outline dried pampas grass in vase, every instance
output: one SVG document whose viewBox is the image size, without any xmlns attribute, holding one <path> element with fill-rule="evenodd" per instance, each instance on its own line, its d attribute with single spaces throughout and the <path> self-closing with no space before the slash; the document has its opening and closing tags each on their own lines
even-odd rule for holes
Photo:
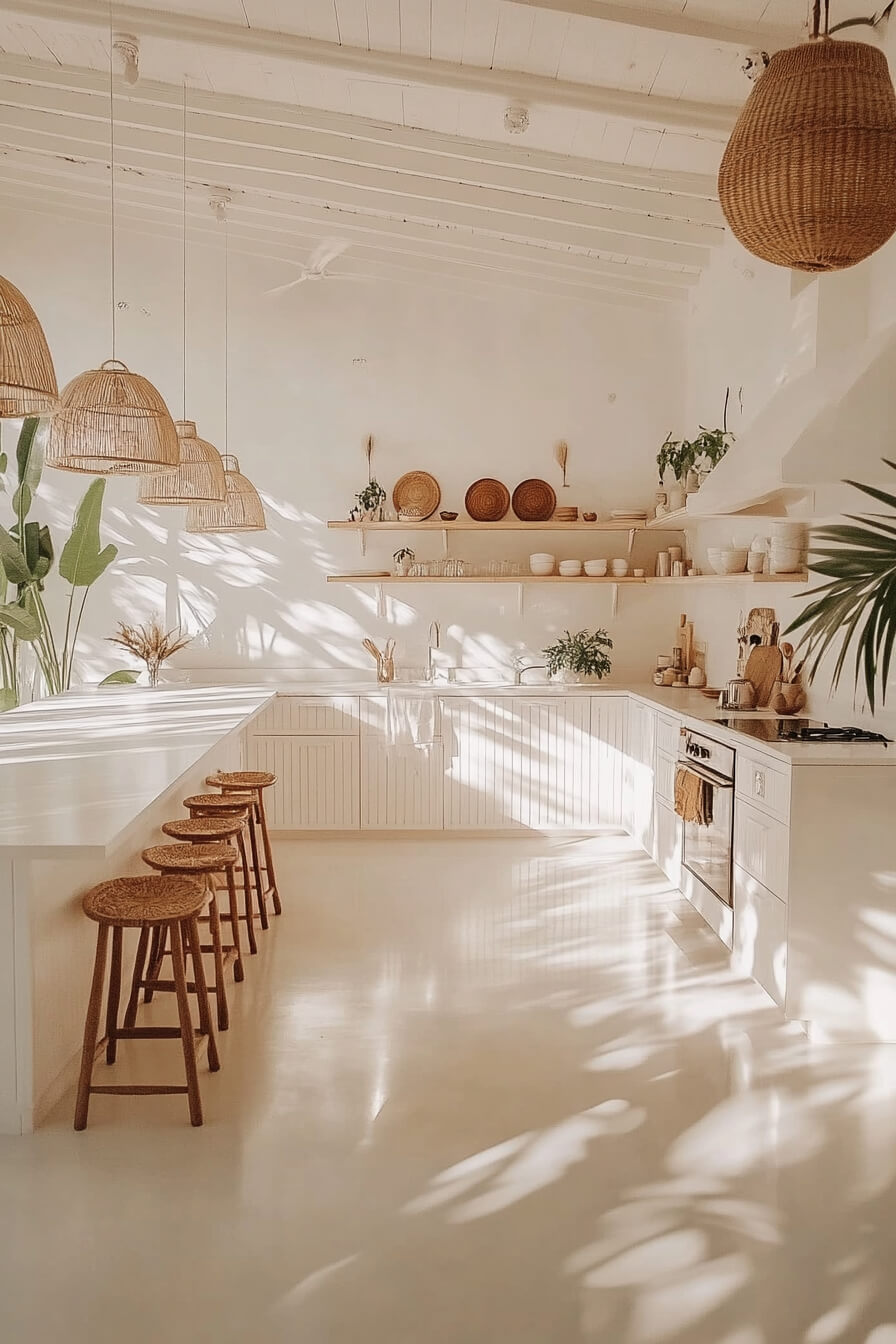
<svg viewBox="0 0 896 1344">
<path fill-rule="evenodd" d="M 154 615 L 147 623 L 137 626 L 130 626 L 122 622 L 118 623 L 118 632 L 115 636 L 109 637 L 109 641 L 126 649 L 146 664 L 150 687 L 158 686 L 160 669 L 163 663 L 191 642 L 191 636 L 185 634 L 179 627 L 166 631 L 159 618 Z"/>
</svg>

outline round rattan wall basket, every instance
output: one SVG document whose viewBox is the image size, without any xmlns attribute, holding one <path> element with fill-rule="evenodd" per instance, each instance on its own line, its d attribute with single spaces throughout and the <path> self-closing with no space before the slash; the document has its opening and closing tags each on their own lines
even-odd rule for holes
<svg viewBox="0 0 896 1344">
<path fill-rule="evenodd" d="M 885 54 L 874 46 L 822 36 L 798 47 L 776 53 L 747 100 L 724 154 L 719 175 L 719 201 L 733 233 L 751 253 L 774 264 L 809 272 L 837 271 L 857 264 L 878 250 L 896 232 L 896 98 Z"/>
</svg>

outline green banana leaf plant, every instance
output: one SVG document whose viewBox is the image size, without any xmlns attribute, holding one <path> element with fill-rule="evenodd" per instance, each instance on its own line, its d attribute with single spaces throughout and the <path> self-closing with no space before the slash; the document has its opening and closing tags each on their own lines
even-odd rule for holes
<svg viewBox="0 0 896 1344">
<path fill-rule="evenodd" d="M 851 525 L 834 525 L 817 529 L 812 536 L 823 545 L 812 544 L 810 570 L 829 581 L 806 595 L 806 606 L 785 633 L 802 631 L 801 642 L 806 647 L 808 680 L 813 680 L 826 653 L 839 648 L 832 675 L 832 690 L 838 687 L 850 650 L 854 648 L 854 675 L 856 689 L 863 680 L 869 707 L 874 714 L 879 686 L 881 705 L 885 702 L 896 632 L 896 495 L 850 480 L 845 483 L 887 506 L 894 512 L 847 516 Z M 885 459 L 886 465 L 896 472 L 896 463 Z"/>
<path fill-rule="evenodd" d="M 73 526 L 58 561 L 58 576 L 70 585 L 63 637 L 57 640 L 44 600 L 44 589 L 56 558 L 49 528 L 29 518 L 42 475 L 47 424 L 34 417 L 24 420 L 16 448 L 16 483 L 11 499 L 14 520 L 10 528 L 0 525 L 0 710 L 11 708 L 20 702 L 23 678 L 21 645 L 31 644 L 48 694 L 60 694 L 71 686 L 78 636 L 89 589 L 118 555 L 116 546 L 101 547 L 99 530 L 105 484 L 101 478 L 91 483 L 76 510 Z M 8 462 L 5 454 L 0 459 L 0 483 L 4 485 Z"/>
</svg>

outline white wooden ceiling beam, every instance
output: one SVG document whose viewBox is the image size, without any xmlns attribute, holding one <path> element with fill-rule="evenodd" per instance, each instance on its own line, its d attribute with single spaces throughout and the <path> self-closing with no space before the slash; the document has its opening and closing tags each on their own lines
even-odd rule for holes
<svg viewBox="0 0 896 1344">
<path fill-rule="evenodd" d="M 680 6 L 678 10 L 648 8 L 598 0 L 504 0 L 504 3 L 593 19 L 661 35 L 696 39 L 714 44 L 748 48 L 759 45 L 770 51 L 797 44 L 805 30 L 805 22 L 790 28 L 761 23 L 749 25 L 694 18 Z"/>
<path fill-rule="evenodd" d="M 342 182 L 383 180 L 384 173 L 396 178 L 456 183 L 480 190 L 499 190 L 538 196 L 546 200 L 576 202 L 597 210 L 622 212 L 615 228 L 641 232 L 632 215 L 682 222 L 682 231 L 649 226 L 646 236 L 669 236 L 684 241 L 713 243 L 725 225 L 718 202 L 600 180 L 497 163 L 485 164 L 458 155 L 383 145 L 273 121 L 262 125 L 194 108 L 191 94 L 188 115 L 192 157 L 213 164 L 234 153 L 239 163 L 280 170 L 288 163 L 304 175 Z M 105 125 L 108 119 L 108 93 L 58 88 L 38 89 L 18 78 L 6 78 L 0 60 L 0 104 L 5 110 L 3 123 L 12 131 L 21 112 L 40 113 L 62 119 L 59 124 L 68 128 L 86 121 Z M 170 103 L 161 104 L 127 96 L 119 99 L 118 123 L 136 132 L 156 135 L 159 151 L 180 158 L 182 130 L 181 92 L 172 90 Z"/>
<path fill-rule="evenodd" d="M 570 82 L 528 73 L 452 63 L 401 53 L 355 48 L 292 34 L 239 25 L 214 19 L 132 5 L 115 4 L 116 27 L 145 39 L 152 38 L 251 54 L 269 59 L 335 69 L 359 76 L 490 95 L 535 106 L 566 107 L 632 121 L 644 125 L 723 134 L 732 130 L 740 107 L 708 103 Z M 2 0 L 2 11 L 56 23 L 72 23 L 108 32 L 109 7 L 105 0 L 80 0 L 76 7 L 62 0 Z"/>
<path fill-rule="evenodd" d="M 687 227 L 675 222 L 654 221 L 648 216 L 633 216 L 640 228 L 639 235 L 618 231 L 619 214 L 612 211 L 599 212 L 571 203 L 547 201 L 537 197 L 475 189 L 458 184 L 435 184 L 435 199 L 426 197 L 418 180 L 398 176 L 385 186 L 323 182 L 298 172 L 262 170 L 256 166 L 261 152 L 253 152 L 254 163 L 239 165 L 230 161 L 236 157 L 231 148 L 212 165 L 207 164 L 209 181 L 274 199 L 283 198 L 353 211 L 470 227 L 485 234 L 498 234 L 560 246 L 576 242 L 581 248 L 703 268 L 710 261 L 710 247 L 704 243 L 674 240 L 674 231 Z M 6 109 L 3 142 L 49 158 L 68 157 L 106 166 L 109 158 L 108 131 L 99 121 L 71 123 L 50 114 Z M 172 174 L 172 157 L 140 144 L 146 133 L 119 125 L 116 136 L 117 161 L 122 169 L 164 176 Z M 188 173 L 193 179 L 203 170 L 188 151 Z M 721 243 L 722 230 L 706 231 Z M 645 236 L 655 225 L 658 236 Z"/>
<path fill-rule="evenodd" d="M 362 162 L 369 161 L 403 170 L 401 155 L 430 156 L 439 163 L 449 160 L 461 170 L 470 165 L 591 182 L 624 187 L 658 196 L 670 215 L 713 223 L 719 220 L 717 178 L 713 175 L 644 168 L 533 149 L 524 144 L 480 141 L 296 105 L 188 89 L 190 117 L 206 114 L 228 124 L 223 139 L 244 138 L 272 128 L 321 144 L 324 155 Z M 108 75 L 92 70 L 76 69 L 0 54 L 0 74 L 5 80 L 21 83 L 33 90 L 34 104 L 58 108 L 50 94 L 91 93 L 108 100 Z M 135 88 L 122 87 L 124 113 L 139 104 L 141 119 L 158 110 L 160 130 L 179 124 L 182 88 L 142 79 Z M 396 154 L 396 159 L 376 159 L 377 154 Z M 699 212 L 702 204 L 710 207 L 706 213 Z"/>
<path fill-rule="evenodd" d="M 476 274 L 484 270 L 533 277 L 554 282 L 560 294 L 569 288 L 627 293 L 667 302 L 684 302 L 687 292 L 675 272 L 653 270 L 631 264 L 614 266 L 580 257 L 576 266 L 563 254 L 544 249 L 517 247 L 495 240 L 492 251 L 473 247 L 446 247 L 442 239 L 445 230 L 399 236 L 346 229 L 340 221 L 337 231 L 352 243 L 351 256 L 401 265 L 411 256 L 414 266 L 445 261 Z M 257 256 L 277 257 L 296 267 L 305 262 L 314 245 L 335 228 L 332 219 L 309 221 L 283 214 L 279 226 L 270 217 L 243 208 L 238 198 L 229 208 L 230 238 L 247 244 L 241 249 Z M 0 183 L 27 206 L 36 201 L 55 203 L 56 209 L 87 211 L 97 223 L 108 226 L 108 183 L 95 178 L 67 180 L 15 160 L 0 161 Z M 124 185 L 118 195 L 117 218 L 179 241 L 182 236 L 182 204 L 176 192 L 148 188 L 144 181 Z M 189 243 L 221 236 L 221 229 L 210 212 L 193 200 L 188 215 Z"/>
</svg>

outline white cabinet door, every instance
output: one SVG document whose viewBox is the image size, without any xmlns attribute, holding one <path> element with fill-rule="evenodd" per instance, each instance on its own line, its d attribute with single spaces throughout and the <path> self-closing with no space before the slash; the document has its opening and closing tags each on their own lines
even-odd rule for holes
<svg viewBox="0 0 896 1344">
<path fill-rule="evenodd" d="M 655 769 L 656 712 L 639 701 L 629 701 L 623 825 L 649 854 L 653 854 L 653 828 Z"/>
<path fill-rule="evenodd" d="M 392 745 L 378 740 L 373 736 L 364 736 L 362 741 L 361 794 L 361 829 L 394 830 L 441 830 L 443 825 L 443 755 L 440 741 L 426 746 Z"/>
<path fill-rule="evenodd" d="M 675 888 L 680 888 L 681 855 L 681 823 L 674 810 L 658 799 L 654 816 L 654 855 L 655 861 Z"/>
<path fill-rule="evenodd" d="M 623 798 L 626 768 L 626 732 L 627 698 L 619 696 L 593 696 L 591 704 L 592 770 L 592 798 L 596 800 L 596 822 L 600 825 L 620 827 L 623 823 Z"/>
<path fill-rule="evenodd" d="M 787 933 L 787 906 L 740 866 L 734 865 L 734 923 L 733 966 L 738 973 L 754 978 L 779 1005 L 783 1005 L 786 991 Z"/>
<path fill-rule="evenodd" d="M 735 800 L 734 825 L 734 861 L 775 896 L 786 903 L 788 895 L 790 828 L 738 796 Z"/>
<path fill-rule="evenodd" d="M 588 697 L 495 697 L 443 698 L 442 723 L 445 752 L 445 828 L 450 830 L 528 828 L 535 829 L 587 829 L 595 824 L 590 702 Z"/>
<path fill-rule="evenodd" d="M 247 769 L 271 771 L 277 776 L 277 784 L 266 793 L 266 806 L 271 827 L 277 830 L 351 830 L 359 827 L 360 754 L 358 737 L 345 736 L 309 736 L 249 736 L 246 740 Z"/>
</svg>

